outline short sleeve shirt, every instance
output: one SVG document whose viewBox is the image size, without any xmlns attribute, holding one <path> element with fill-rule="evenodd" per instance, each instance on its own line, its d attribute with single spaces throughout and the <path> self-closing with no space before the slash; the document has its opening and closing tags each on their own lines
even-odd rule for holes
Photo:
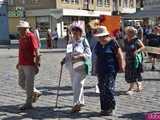
<svg viewBox="0 0 160 120">
<path fill-rule="evenodd" d="M 97 58 L 96 70 L 97 74 L 102 74 L 102 75 L 112 72 L 116 72 L 118 71 L 116 57 L 116 52 L 117 52 L 119 47 L 118 43 L 114 40 L 111 40 L 110 42 L 103 46 L 98 42 L 95 48 L 95 51 Z"/>
<path fill-rule="evenodd" d="M 36 36 L 32 33 L 30 32 L 29 32 L 25 35 L 27 36 L 22 37 L 22 35 L 19 40 L 19 64 L 22 65 L 34 65 L 34 62 L 35 50 L 38 49 L 39 46 L 37 40 Z"/>
<path fill-rule="evenodd" d="M 149 40 L 148 44 L 150 45 L 148 46 L 159 47 L 160 45 L 160 36 L 153 34 L 149 34 L 147 37 L 148 41 Z"/>
</svg>

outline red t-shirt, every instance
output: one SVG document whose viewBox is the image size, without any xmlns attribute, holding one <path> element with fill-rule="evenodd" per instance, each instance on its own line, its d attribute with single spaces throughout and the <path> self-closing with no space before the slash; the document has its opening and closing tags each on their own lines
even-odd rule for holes
<svg viewBox="0 0 160 120">
<path fill-rule="evenodd" d="M 29 32 L 26 34 L 27 35 L 23 37 L 23 36 L 20 37 L 19 42 L 19 64 L 22 65 L 34 65 L 35 50 L 38 48 L 38 43 L 36 37 L 33 33 Z"/>
</svg>

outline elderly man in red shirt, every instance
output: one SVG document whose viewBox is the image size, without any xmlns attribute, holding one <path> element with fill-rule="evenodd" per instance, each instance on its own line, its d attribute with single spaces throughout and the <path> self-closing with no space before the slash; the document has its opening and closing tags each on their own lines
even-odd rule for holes
<svg viewBox="0 0 160 120">
<path fill-rule="evenodd" d="M 35 35 L 31 32 L 29 31 L 29 27 L 30 27 L 28 22 L 24 21 L 20 21 L 18 25 L 17 26 L 20 36 L 19 39 L 19 56 L 18 63 L 16 67 L 18 69 L 19 75 L 19 85 L 25 90 L 27 95 L 26 102 L 22 107 L 20 107 L 21 110 L 32 109 L 32 103 L 36 101 L 39 97 L 41 94 L 41 92 L 37 90 L 34 86 L 34 78 L 36 74 L 37 74 L 39 70 L 40 60 L 39 49 L 38 51 L 39 46 Z"/>
</svg>

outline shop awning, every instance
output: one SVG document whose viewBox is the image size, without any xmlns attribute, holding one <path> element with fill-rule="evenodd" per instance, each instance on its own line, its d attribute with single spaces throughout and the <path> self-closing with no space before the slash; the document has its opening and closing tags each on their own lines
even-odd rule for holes
<svg viewBox="0 0 160 120">
<path fill-rule="evenodd" d="M 27 16 L 52 16 L 56 18 L 57 19 L 61 18 L 63 16 L 77 16 L 92 17 L 99 17 L 101 15 L 111 15 L 111 11 L 92 11 L 84 10 L 68 9 L 40 9 L 36 10 L 28 10 L 27 12 Z"/>
<path fill-rule="evenodd" d="M 160 16 L 160 9 L 154 9 L 150 10 L 145 10 L 137 12 L 133 14 L 125 15 L 121 17 L 123 18 L 142 18 L 151 17 L 155 17 Z"/>
<path fill-rule="evenodd" d="M 78 16 L 91 17 L 99 17 L 101 15 L 111 15 L 111 11 L 94 11 L 84 10 L 70 9 L 63 9 L 63 15 L 66 16 Z"/>
</svg>

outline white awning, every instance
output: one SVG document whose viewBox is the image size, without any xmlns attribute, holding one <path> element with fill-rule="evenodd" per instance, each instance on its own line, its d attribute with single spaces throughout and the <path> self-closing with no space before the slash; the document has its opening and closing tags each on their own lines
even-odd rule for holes
<svg viewBox="0 0 160 120">
<path fill-rule="evenodd" d="M 63 16 L 82 16 L 86 17 L 84 16 L 89 17 L 99 17 L 101 15 L 111 15 L 111 11 L 92 11 L 84 10 L 68 9 L 39 9 L 37 10 L 27 10 L 27 16 L 52 16 L 56 18 L 57 19 L 58 19 Z"/>
<path fill-rule="evenodd" d="M 66 16 L 80 16 L 93 17 L 99 17 L 101 15 L 111 15 L 111 11 L 93 11 L 83 10 L 69 9 L 63 9 L 63 15 Z"/>
<path fill-rule="evenodd" d="M 155 17 L 160 16 L 160 9 L 154 9 L 150 10 L 145 10 L 137 12 L 133 14 L 125 15 L 121 17 L 123 18 L 144 18 L 149 17 L 147 18 L 151 17 Z"/>
</svg>

